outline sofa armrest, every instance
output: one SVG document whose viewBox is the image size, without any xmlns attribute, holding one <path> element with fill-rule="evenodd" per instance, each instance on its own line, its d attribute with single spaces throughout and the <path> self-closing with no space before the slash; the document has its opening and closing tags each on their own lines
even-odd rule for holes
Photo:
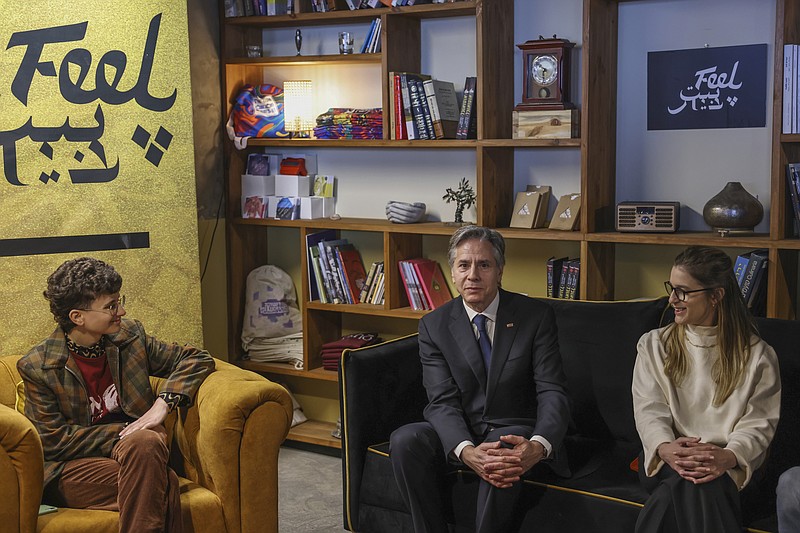
<svg viewBox="0 0 800 533">
<path fill-rule="evenodd" d="M 0 502 L 0 524 L 4 524 L 12 530 L 17 530 L 23 533 L 32 533 L 36 531 L 38 511 L 43 489 L 43 453 L 40 439 L 34 427 L 26 417 L 13 409 L 0 404 Z"/>
<path fill-rule="evenodd" d="M 344 350 L 339 370 L 340 406 L 343 433 L 342 438 L 342 447 L 344 503 L 344 527 L 350 530 L 358 530 L 358 519 L 359 497 L 364 464 L 368 446 L 387 441 L 394 430 L 405 424 L 423 420 L 423 410 L 428 400 L 422 382 L 422 368 L 420 360 L 417 333 L 402 338 L 356 350 Z"/>
<path fill-rule="evenodd" d="M 183 457 L 186 476 L 215 493 L 221 500 L 228 533 L 251 532 L 278 532 L 278 452 L 291 426 L 293 407 L 289 394 L 284 388 L 259 375 L 215 359 L 216 369 L 206 379 L 198 390 L 194 406 L 181 411 L 176 426 L 175 438 Z"/>
</svg>

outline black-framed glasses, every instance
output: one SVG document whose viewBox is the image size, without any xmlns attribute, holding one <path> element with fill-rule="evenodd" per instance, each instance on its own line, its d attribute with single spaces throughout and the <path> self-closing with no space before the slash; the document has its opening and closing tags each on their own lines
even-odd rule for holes
<svg viewBox="0 0 800 533">
<path fill-rule="evenodd" d="M 119 309 L 125 307 L 126 298 L 124 294 L 117 299 L 101 309 L 78 309 L 84 311 L 88 311 L 101 312 L 109 314 L 113 317 L 118 315 Z"/>
<path fill-rule="evenodd" d="M 693 290 L 686 290 L 679 288 L 673 287 L 669 281 L 665 281 L 664 286 L 668 296 L 669 296 L 674 292 L 677 299 L 681 301 L 685 301 L 688 294 L 707 291 L 713 290 L 715 288 L 705 288 Z"/>
</svg>

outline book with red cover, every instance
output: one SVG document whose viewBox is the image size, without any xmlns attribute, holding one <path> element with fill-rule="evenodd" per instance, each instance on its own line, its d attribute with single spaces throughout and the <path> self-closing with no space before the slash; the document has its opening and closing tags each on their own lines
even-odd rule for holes
<svg viewBox="0 0 800 533">
<path fill-rule="evenodd" d="M 414 267 L 422 289 L 431 309 L 435 309 L 452 299 L 449 287 L 445 279 L 441 268 L 438 262 L 424 258 L 408 260 Z"/>
<path fill-rule="evenodd" d="M 343 270 L 350 294 L 349 302 L 359 304 L 359 296 L 367 276 L 360 254 L 357 249 L 351 245 L 339 246 L 337 252 L 340 258 Z"/>
</svg>

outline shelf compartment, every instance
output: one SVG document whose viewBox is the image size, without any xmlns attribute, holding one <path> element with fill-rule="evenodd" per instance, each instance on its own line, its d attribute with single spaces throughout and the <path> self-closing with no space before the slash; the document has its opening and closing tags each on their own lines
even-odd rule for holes
<svg viewBox="0 0 800 533">
<path fill-rule="evenodd" d="M 450 236 L 458 227 L 439 222 L 424 222 L 409 224 L 396 224 L 384 219 L 344 217 L 338 220 L 328 219 L 296 220 L 257 219 L 246 219 L 238 218 L 232 219 L 233 224 L 245 226 L 266 226 L 312 228 L 316 230 L 327 229 L 337 229 L 342 230 L 407 234 L 436 235 Z"/>
<path fill-rule="evenodd" d="M 326 370 L 322 368 L 317 368 L 309 370 L 302 369 L 298 370 L 292 365 L 288 363 L 272 363 L 258 362 L 246 360 L 239 360 L 235 364 L 242 368 L 261 374 L 286 375 L 315 380 L 337 382 L 338 378 L 337 372 Z"/>
<path fill-rule="evenodd" d="M 358 64 L 371 63 L 380 64 L 383 56 L 379 53 L 372 54 L 350 54 L 344 55 L 336 54 L 318 55 L 276 56 L 272 57 L 240 58 L 229 58 L 224 61 L 224 65 L 243 65 L 251 67 L 262 67 L 288 65 L 308 65 L 334 63 L 343 64 Z"/>
<path fill-rule="evenodd" d="M 287 440 L 306 443 L 338 449 L 341 449 L 341 440 L 332 436 L 331 433 L 335 430 L 336 424 L 328 422 L 313 420 L 309 420 L 291 428 L 287 436 Z"/>
<path fill-rule="evenodd" d="M 539 147 L 548 148 L 581 148 L 581 138 L 570 138 L 568 139 L 485 139 L 478 141 L 479 145 L 485 147 L 513 147 L 523 148 L 528 147 L 535 148 Z"/>
<path fill-rule="evenodd" d="M 284 139 L 262 138 L 250 138 L 247 146 L 260 146 L 296 148 L 298 147 L 337 148 L 407 148 L 433 149 L 476 148 L 479 141 L 471 140 L 376 140 L 338 139 Z"/>
<path fill-rule="evenodd" d="M 342 313 L 356 314 L 394 318 L 413 319 L 418 321 L 427 311 L 416 311 L 409 307 L 404 307 L 392 309 L 387 309 L 382 306 L 367 304 L 325 304 L 318 301 L 306 302 L 306 307 L 309 309 Z"/>
<path fill-rule="evenodd" d="M 557 241 L 579 241 L 583 240 L 585 234 L 578 231 L 571 231 L 551 230 L 546 228 L 536 229 L 506 228 L 496 228 L 506 239 L 546 240 Z"/>
<path fill-rule="evenodd" d="M 772 247 L 776 241 L 771 241 L 768 234 L 737 235 L 722 237 L 713 232 L 681 232 L 665 234 L 603 232 L 585 233 L 585 240 L 593 242 L 644 244 L 669 245 L 693 245 L 714 246 L 724 248 L 765 248 Z"/>
<path fill-rule="evenodd" d="M 426 4 L 422 5 L 378 8 L 359 10 L 343 10 L 320 13 L 311 13 L 271 16 L 232 17 L 223 19 L 223 23 L 228 26 L 254 27 L 269 28 L 291 27 L 299 25 L 307 26 L 324 25 L 337 25 L 349 23 L 367 22 L 382 15 L 395 16 L 399 15 L 420 18 L 433 18 L 475 15 L 478 2 L 474 0 L 441 4 Z"/>
</svg>

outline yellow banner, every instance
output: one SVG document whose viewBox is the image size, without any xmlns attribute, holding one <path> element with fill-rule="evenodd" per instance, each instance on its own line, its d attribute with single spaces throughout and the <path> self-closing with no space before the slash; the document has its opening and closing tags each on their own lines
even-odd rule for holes
<svg viewBox="0 0 800 533">
<path fill-rule="evenodd" d="M 66 259 L 87 255 L 112 263 L 122 275 L 129 316 L 141 319 L 148 331 L 167 341 L 202 345 L 189 58 L 186 1 L 61 1 L 15 2 L 0 0 L 0 145 L 3 172 L 0 182 L 0 331 L 0 354 L 23 353 L 51 332 L 55 325 L 42 294 L 49 274 Z"/>
</svg>

